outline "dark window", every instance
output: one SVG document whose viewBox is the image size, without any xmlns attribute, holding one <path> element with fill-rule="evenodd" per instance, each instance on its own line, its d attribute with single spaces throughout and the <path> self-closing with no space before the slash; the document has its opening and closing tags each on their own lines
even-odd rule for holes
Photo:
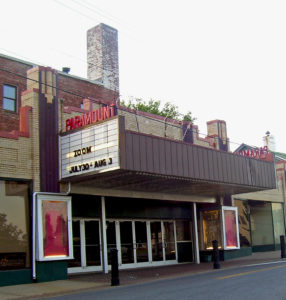
<svg viewBox="0 0 286 300">
<path fill-rule="evenodd" d="M 9 85 L 3 85 L 3 109 L 11 111 L 16 112 L 17 95 L 17 91 L 16 87 Z"/>
<path fill-rule="evenodd" d="M 30 228 L 29 205 L 29 183 L 25 182 L 9 181 L 0 180 L 0 270 L 18 269 L 23 268 L 29 268 L 31 260 L 30 253 L 31 253 L 30 246 L 30 234 L 31 236 Z"/>
</svg>

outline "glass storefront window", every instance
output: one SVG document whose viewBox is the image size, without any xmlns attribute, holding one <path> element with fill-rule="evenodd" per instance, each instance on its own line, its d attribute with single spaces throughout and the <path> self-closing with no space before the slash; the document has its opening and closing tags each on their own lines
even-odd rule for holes
<svg viewBox="0 0 286 300">
<path fill-rule="evenodd" d="M 274 234 L 275 244 L 280 244 L 280 235 L 285 235 L 284 215 L 283 210 L 283 205 L 280 203 L 272 203 L 272 214 L 273 218 Z"/>
<path fill-rule="evenodd" d="M 224 234 L 224 249 L 236 249 L 240 248 L 238 232 L 237 207 L 222 207 L 222 215 Z"/>
<path fill-rule="evenodd" d="M 250 211 L 251 228 L 252 240 L 252 246 L 272 245 L 274 244 L 273 227 L 272 214 L 271 207 L 271 203 L 254 201 L 249 201 Z"/>
<path fill-rule="evenodd" d="M 207 251 L 213 249 L 213 245 L 212 244 L 213 240 L 217 240 L 219 248 L 223 247 L 222 246 L 221 235 L 221 224 L 220 211 L 218 210 L 215 210 L 211 211 L 203 211 L 202 213 L 203 229 L 203 235 L 204 247 Z"/>
<path fill-rule="evenodd" d="M 247 201 L 238 200 L 234 200 L 234 204 L 238 209 L 238 215 L 239 229 L 240 247 L 250 247 L 251 245 L 250 225 L 249 218 L 250 220 L 249 211 L 249 207 Z"/>
<path fill-rule="evenodd" d="M 177 241 L 190 241 L 192 240 L 191 235 L 191 222 L 189 221 L 183 221 L 177 220 L 176 223 L 176 233 Z"/>
<path fill-rule="evenodd" d="M 31 264 L 30 252 L 30 229 L 29 206 L 29 183 L 27 182 L 8 181 L 0 180 L 0 270 L 16 269 L 23 268 L 29 268 Z"/>
</svg>

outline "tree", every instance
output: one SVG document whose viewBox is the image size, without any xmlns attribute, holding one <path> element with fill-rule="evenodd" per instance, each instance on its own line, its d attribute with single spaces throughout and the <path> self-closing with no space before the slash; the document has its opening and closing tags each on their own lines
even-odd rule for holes
<svg viewBox="0 0 286 300">
<path fill-rule="evenodd" d="M 121 105 L 126 107 L 140 111 L 152 113 L 153 114 L 162 116 L 170 119 L 187 121 L 193 123 L 196 118 L 192 118 L 192 114 L 189 110 L 185 115 L 180 114 L 177 106 L 169 102 L 166 102 L 163 107 L 162 109 L 161 106 L 161 101 L 159 100 L 155 100 L 151 99 L 147 102 L 142 99 L 136 97 L 135 101 L 133 101 L 129 99 L 127 103 L 123 100 L 120 101 Z"/>
</svg>

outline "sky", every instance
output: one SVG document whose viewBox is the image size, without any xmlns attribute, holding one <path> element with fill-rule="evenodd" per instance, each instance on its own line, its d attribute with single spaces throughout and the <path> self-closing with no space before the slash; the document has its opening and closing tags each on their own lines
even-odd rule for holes
<svg viewBox="0 0 286 300">
<path fill-rule="evenodd" d="M 99 23 L 104 23 L 117 29 L 119 36 L 119 66 L 121 99 L 138 98 L 159 100 L 163 103 L 170 102 L 177 106 L 182 115 L 190 110 L 195 118 L 202 137 L 207 133 L 206 121 L 218 119 L 225 120 L 232 151 L 242 143 L 259 147 L 263 146 L 262 138 L 268 130 L 274 137 L 277 151 L 286 153 L 286 139 L 284 131 L 286 88 L 286 1 L 272 0 L 242 0 L 238 1 L 228 0 L 147 0 L 143 1 L 125 0 L 2 0 L 0 24 L 0 53 L 60 70 L 64 67 L 71 67 L 70 74 L 87 78 L 86 31 Z"/>
</svg>

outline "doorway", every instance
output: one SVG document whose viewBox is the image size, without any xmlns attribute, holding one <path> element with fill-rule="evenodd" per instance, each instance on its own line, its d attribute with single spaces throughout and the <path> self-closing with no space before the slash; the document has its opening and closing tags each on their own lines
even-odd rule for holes
<svg viewBox="0 0 286 300">
<path fill-rule="evenodd" d="M 169 220 L 132 220 L 128 219 L 122 220 L 114 219 L 107 219 L 105 228 L 106 232 L 107 250 L 107 262 L 110 269 L 111 267 L 111 249 L 118 249 L 118 257 L 119 269 L 133 268 L 138 267 L 164 265 L 193 260 L 192 238 L 191 231 L 191 221 Z M 101 238 L 101 224 L 99 219 L 73 219 L 73 243 L 74 259 L 68 262 L 68 272 L 72 273 L 94 271 L 103 271 L 103 248 Z"/>
<path fill-rule="evenodd" d="M 81 219 L 79 220 L 73 220 L 72 226 L 73 230 L 73 245 L 74 259 L 69 261 L 68 262 L 68 268 L 69 273 L 79 272 L 84 271 L 97 271 L 102 270 L 102 251 L 100 229 L 100 224 L 99 220 L 93 219 Z"/>
</svg>

